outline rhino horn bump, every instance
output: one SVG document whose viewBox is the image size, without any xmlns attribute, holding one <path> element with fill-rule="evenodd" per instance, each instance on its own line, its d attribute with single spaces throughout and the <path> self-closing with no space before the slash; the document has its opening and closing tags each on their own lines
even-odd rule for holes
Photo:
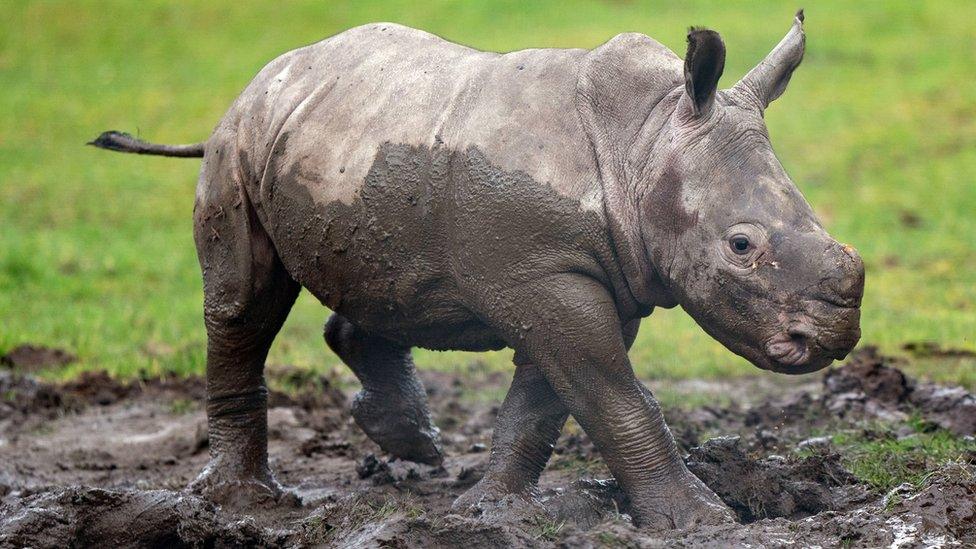
<svg viewBox="0 0 976 549">
<path fill-rule="evenodd" d="M 804 13 L 801 8 L 796 14 L 792 26 L 785 36 L 761 62 L 748 73 L 734 86 L 733 90 L 752 98 L 758 103 L 760 109 L 764 109 L 784 92 L 794 71 L 799 65 L 803 58 L 805 51 L 805 34 L 803 29 Z"/>
</svg>

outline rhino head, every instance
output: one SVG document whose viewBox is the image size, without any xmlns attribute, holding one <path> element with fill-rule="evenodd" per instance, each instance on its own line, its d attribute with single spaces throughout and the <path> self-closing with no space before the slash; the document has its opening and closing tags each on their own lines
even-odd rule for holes
<svg viewBox="0 0 976 549">
<path fill-rule="evenodd" d="M 675 108 L 662 129 L 654 153 L 656 159 L 644 205 L 648 253 L 669 293 L 710 335 L 760 368 L 791 374 L 812 372 L 846 356 L 860 339 L 859 321 L 864 279 L 863 263 L 854 249 L 831 238 L 773 153 L 763 118 L 764 109 L 782 93 L 804 54 L 803 15 L 800 11 L 787 35 L 758 66 L 730 89 L 716 90 L 725 61 L 725 47 L 717 32 L 693 28 L 688 35 L 684 89 L 674 93 Z"/>
</svg>

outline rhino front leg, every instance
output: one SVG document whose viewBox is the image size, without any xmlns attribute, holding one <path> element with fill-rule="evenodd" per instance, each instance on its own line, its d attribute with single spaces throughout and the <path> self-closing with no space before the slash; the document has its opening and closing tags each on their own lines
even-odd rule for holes
<svg viewBox="0 0 976 549">
<path fill-rule="evenodd" d="M 483 504 L 490 504 L 509 494 L 526 494 L 535 486 L 552 453 L 554 445 L 568 416 L 568 411 L 538 368 L 530 364 L 520 364 L 517 358 L 514 379 L 495 422 L 488 468 L 483 478 L 458 499 L 453 506 L 454 511 L 481 510 Z"/>
<path fill-rule="evenodd" d="M 661 530 L 732 521 L 732 514 L 719 498 L 685 467 L 657 402 L 635 377 L 629 361 L 623 332 L 614 302 L 605 288 L 593 279 L 577 275 L 566 275 L 545 280 L 543 284 L 524 287 L 506 301 L 509 311 L 517 317 L 503 325 L 528 328 L 508 335 L 521 343 L 517 350 L 538 365 L 552 388 L 593 441 L 620 485 L 630 498 L 635 522 L 645 528 Z M 518 304 L 535 304 L 535 308 L 523 308 Z"/>
<path fill-rule="evenodd" d="M 352 413 L 358 426 L 385 451 L 399 458 L 438 466 L 444 460 L 438 432 L 431 419 L 425 390 L 417 374 L 409 348 L 401 346 L 382 338 L 368 334 L 338 314 L 333 314 L 325 326 L 324 335 L 328 345 L 356 375 L 363 387 L 353 400 Z"/>
<path fill-rule="evenodd" d="M 481 480 L 455 501 L 453 507 L 455 511 L 479 509 L 481 504 L 499 500 L 507 494 L 523 494 L 528 492 L 537 484 L 539 477 L 550 457 L 569 413 L 538 367 L 523 363 L 517 356 L 514 379 L 494 425 L 491 452 L 488 469 Z M 640 325 L 640 318 L 625 324 L 622 330 L 625 347 L 629 350 L 635 339 Z"/>
</svg>

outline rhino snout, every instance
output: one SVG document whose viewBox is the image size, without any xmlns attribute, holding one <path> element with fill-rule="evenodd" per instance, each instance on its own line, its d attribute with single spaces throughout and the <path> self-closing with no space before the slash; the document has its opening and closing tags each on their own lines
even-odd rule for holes
<svg viewBox="0 0 976 549">
<path fill-rule="evenodd" d="M 827 251 L 829 266 L 824 274 L 819 285 L 821 299 L 839 307 L 859 307 L 863 295 L 865 275 L 863 262 L 855 248 L 848 245 L 843 245 L 835 242 Z"/>
</svg>

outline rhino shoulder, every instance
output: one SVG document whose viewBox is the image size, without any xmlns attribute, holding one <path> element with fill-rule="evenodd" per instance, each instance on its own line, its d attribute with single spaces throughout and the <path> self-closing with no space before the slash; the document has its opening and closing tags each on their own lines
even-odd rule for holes
<svg viewBox="0 0 976 549">
<path fill-rule="evenodd" d="M 683 62 L 674 52 L 650 37 L 637 33 L 622 33 L 587 54 L 580 68 L 577 87 L 581 100 L 590 103 L 589 108 L 601 111 L 605 117 L 611 117 L 617 122 L 637 124 L 644 120 L 634 115 L 650 109 L 663 96 L 682 84 L 683 78 Z"/>
<path fill-rule="evenodd" d="M 591 51 L 602 55 L 607 55 L 611 54 L 627 56 L 636 56 L 648 61 L 652 60 L 656 57 L 660 57 L 662 62 L 670 62 L 675 60 L 680 64 L 680 58 L 671 50 L 656 40 L 644 34 L 635 32 L 628 32 L 619 34 Z"/>
<path fill-rule="evenodd" d="M 647 258 L 640 230 L 641 218 L 629 192 L 625 166 L 630 148 L 637 138 L 645 121 L 659 101 L 683 83 L 683 64 L 676 54 L 655 40 L 639 33 L 624 33 L 588 53 L 582 62 L 577 79 L 576 106 L 599 167 L 599 176 L 604 195 L 604 205 L 616 251 L 626 278 L 635 297 L 642 303 L 650 303 L 651 298 L 646 294 L 645 281 L 650 278 L 653 268 Z"/>
</svg>

